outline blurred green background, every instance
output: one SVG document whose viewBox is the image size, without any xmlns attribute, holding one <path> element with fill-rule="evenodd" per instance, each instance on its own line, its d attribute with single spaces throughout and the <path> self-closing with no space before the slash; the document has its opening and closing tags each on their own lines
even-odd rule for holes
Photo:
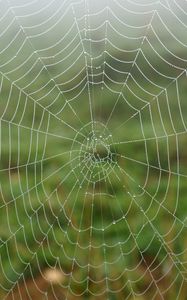
<svg viewBox="0 0 187 300">
<path fill-rule="evenodd" d="M 1 13 L 0 74 L 0 134 L 1 138 L 0 157 L 0 253 L 1 257 L 0 294 L 1 299 L 132 299 L 173 299 L 185 300 L 187 295 L 186 274 L 187 248 L 186 224 L 187 208 L 187 151 L 187 100 L 186 68 L 187 64 L 187 21 L 184 2 L 152 1 L 135 2 L 129 1 L 35 1 L 16 1 L 0 2 Z M 93 142 L 97 145 L 93 151 Z"/>
</svg>

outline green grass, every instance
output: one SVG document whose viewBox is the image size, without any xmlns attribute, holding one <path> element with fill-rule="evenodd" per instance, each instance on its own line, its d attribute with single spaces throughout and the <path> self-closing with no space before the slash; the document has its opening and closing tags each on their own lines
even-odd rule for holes
<svg viewBox="0 0 187 300">
<path fill-rule="evenodd" d="M 101 267 L 90 267 L 89 275 L 92 280 L 102 280 L 97 287 L 89 281 L 90 289 L 94 294 L 106 288 L 106 282 L 102 281 L 106 276 L 120 279 L 109 282 L 110 289 L 115 291 L 128 282 L 125 288 L 120 292 L 109 295 L 110 299 L 121 299 L 132 290 L 142 294 L 153 280 L 149 275 L 141 277 L 149 265 L 154 278 L 160 278 L 158 274 L 154 274 L 154 267 L 163 275 L 166 267 L 173 262 L 173 267 L 166 277 L 169 283 L 162 282 L 158 284 L 161 290 L 173 284 L 166 294 L 171 300 L 176 299 L 181 281 L 181 272 L 175 283 L 171 282 L 184 267 L 180 262 L 186 261 L 186 248 L 185 229 L 182 224 L 185 220 L 187 209 L 186 199 L 187 195 L 186 177 L 177 175 L 186 173 L 186 138 L 184 125 L 181 121 L 181 114 L 176 97 L 176 87 L 174 83 L 168 88 L 169 101 L 173 124 L 171 121 L 164 93 L 156 99 L 142 91 L 133 80 L 129 79 L 129 86 L 137 96 L 151 103 L 144 107 L 145 103 L 139 101 L 126 89 L 126 96 L 134 108 L 141 111 L 131 118 L 135 112 L 121 97 L 107 127 L 113 135 L 114 170 L 108 175 L 108 179 L 95 183 L 94 188 L 95 195 L 93 200 L 93 183 L 83 181 L 83 189 L 79 188 L 81 184 L 76 182 L 77 176 L 72 172 L 73 164 L 69 164 L 72 142 L 76 134 L 73 130 L 53 116 L 43 110 L 57 94 L 52 94 L 39 105 L 22 95 L 16 115 L 14 117 L 19 92 L 17 88 L 7 107 L 7 97 L 11 82 L 6 81 L 1 96 L 0 111 L 5 113 L 1 122 L 1 150 L 0 173 L 1 191 L 0 198 L 1 208 L 0 212 L 1 224 L 0 230 L 2 266 L 4 271 L 0 275 L 0 281 L 8 290 L 18 281 L 23 282 L 22 273 L 26 279 L 38 275 L 39 271 L 57 264 L 63 266 L 63 271 L 69 273 L 72 268 L 72 259 L 76 258 L 73 268 L 74 281 L 72 278 L 70 285 L 74 293 L 80 293 L 87 288 L 88 263 Z M 71 101 L 72 108 L 77 112 L 81 122 L 75 116 L 70 107 L 66 105 L 59 118 L 78 130 L 90 120 L 87 92 L 79 97 L 80 101 Z M 113 108 L 115 98 L 112 92 L 107 91 L 101 94 L 101 89 L 98 87 L 91 90 L 94 114 L 97 120 L 105 124 Z M 187 116 L 186 91 L 186 80 L 184 75 L 179 80 L 181 108 L 183 116 Z M 158 88 L 153 89 L 139 76 L 140 82 L 146 91 L 159 92 Z M 62 99 L 48 109 L 55 114 L 59 109 Z M 155 290 L 154 286 L 143 299 L 151 299 Z M 173 126 L 176 132 L 182 132 L 176 141 Z M 111 247 L 99 247 L 105 243 Z M 40 80 L 46 82 L 44 74 Z M 91 295 L 87 295 L 85 299 L 91 299 Z M 48 135 L 45 135 L 48 123 Z M 82 231 L 77 233 L 79 225 Z M 116 85 L 109 84 L 112 89 Z M 129 286 L 128 278 L 133 286 Z M 154 138 L 155 134 L 161 138 Z M 64 136 L 72 140 L 63 139 Z M 76 280 L 82 282 L 77 285 Z M 89 247 L 91 235 L 91 247 Z M 139 261 L 141 265 L 137 268 Z"/>
</svg>

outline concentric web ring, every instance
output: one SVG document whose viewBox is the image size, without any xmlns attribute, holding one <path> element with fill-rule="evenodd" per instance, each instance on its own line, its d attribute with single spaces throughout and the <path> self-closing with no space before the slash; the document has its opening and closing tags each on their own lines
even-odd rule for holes
<svg viewBox="0 0 187 300">
<path fill-rule="evenodd" d="M 187 2 L 183 0 L 68 0 L 0 0 L 0 219 L 0 299 L 64 299 L 68 300 L 81 299 L 135 299 L 158 299 L 185 300 L 187 293 L 187 157 L 186 153 L 187 141 Z"/>
<path fill-rule="evenodd" d="M 87 124 L 77 133 L 73 142 L 70 154 L 70 159 L 72 162 L 72 169 L 77 179 L 81 183 L 87 181 L 91 183 L 95 183 L 104 180 L 106 181 L 108 176 L 114 168 L 115 158 L 115 154 L 112 148 L 113 141 L 112 140 L 112 135 L 108 132 L 106 128 L 102 123 L 98 122 L 91 122 Z"/>
</svg>

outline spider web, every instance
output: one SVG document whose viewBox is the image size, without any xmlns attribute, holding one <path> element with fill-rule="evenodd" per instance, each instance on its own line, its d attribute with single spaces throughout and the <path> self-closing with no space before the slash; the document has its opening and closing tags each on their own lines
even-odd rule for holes
<svg viewBox="0 0 187 300">
<path fill-rule="evenodd" d="M 3 299 L 184 299 L 187 292 L 186 275 L 187 250 L 186 227 L 187 205 L 185 200 L 187 195 L 186 148 L 187 121 L 186 90 L 187 46 L 187 2 L 170 0 L 151 1 L 125 0 L 104 0 L 100 1 L 82 0 L 47 1 L 3 0 L 0 4 L 0 142 L 0 203 L 1 207 L 0 248 L 1 257 L 0 294 Z M 49 270 L 56 271 L 55 278 L 49 276 Z"/>
</svg>

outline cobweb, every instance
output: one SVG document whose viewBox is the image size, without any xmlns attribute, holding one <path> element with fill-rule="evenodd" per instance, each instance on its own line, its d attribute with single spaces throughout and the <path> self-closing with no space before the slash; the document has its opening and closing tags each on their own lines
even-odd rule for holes
<svg viewBox="0 0 187 300">
<path fill-rule="evenodd" d="M 0 7 L 0 156 L 0 194 L 1 210 L 0 245 L 1 252 L 0 296 L 5 299 L 186 299 L 187 289 L 187 232 L 186 228 L 187 198 L 187 100 L 186 70 L 187 66 L 187 1 L 183 0 L 100 0 L 48 0 L 0 0 Z M 48 276 L 49 271 L 56 271 L 52 277 Z"/>
</svg>

